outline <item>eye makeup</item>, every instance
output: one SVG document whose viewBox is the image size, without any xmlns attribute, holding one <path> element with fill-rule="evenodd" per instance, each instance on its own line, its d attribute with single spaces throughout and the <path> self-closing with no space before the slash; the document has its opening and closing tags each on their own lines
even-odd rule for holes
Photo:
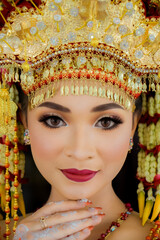
<svg viewBox="0 0 160 240">
<path fill-rule="evenodd" d="M 110 130 L 114 129 L 119 126 L 119 125 L 123 123 L 123 121 L 119 116 L 115 115 L 106 115 L 108 116 L 103 116 L 98 119 L 94 125 L 94 126 L 103 130 Z M 55 114 L 44 114 L 37 120 L 40 122 L 45 126 L 49 128 L 55 129 L 58 128 L 62 127 L 67 126 L 67 124 L 59 115 Z"/>
</svg>

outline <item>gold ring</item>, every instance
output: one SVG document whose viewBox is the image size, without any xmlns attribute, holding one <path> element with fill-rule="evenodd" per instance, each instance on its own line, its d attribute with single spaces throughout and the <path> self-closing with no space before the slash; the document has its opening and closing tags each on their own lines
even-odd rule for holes
<svg viewBox="0 0 160 240">
<path fill-rule="evenodd" d="M 48 227 L 45 220 L 47 219 L 45 217 L 41 217 L 40 219 L 41 227 L 42 225 L 42 230 L 47 228 Z"/>
</svg>

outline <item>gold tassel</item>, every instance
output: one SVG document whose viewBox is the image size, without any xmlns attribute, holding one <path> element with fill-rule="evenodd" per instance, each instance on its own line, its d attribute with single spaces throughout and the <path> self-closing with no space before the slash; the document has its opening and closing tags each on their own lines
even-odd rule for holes
<svg viewBox="0 0 160 240">
<path fill-rule="evenodd" d="M 19 194 L 18 202 L 19 208 L 24 218 L 26 216 L 25 205 L 24 201 L 23 194 L 21 191 Z"/>
<path fill-rule="evenodd" d="M 140 218 L 142 218 L 144 210 L 145 200 L 145 193 L 146 192 L 142 191 L 138 193 L 138 200 L 139 214 Z"/>
<path fill-rule="evenodd" d="M 154 206 L 153 213 L 151 218 L 151 222 L 155 220 L 155 219 L 158 215 L 160 211 L 160 194 L 157 194 Z"/>
<path fill-rule="evenodd" d="M 148 198 L 146 200 L 146 206 L 145 206 L 142 218 L 142 225 L 144 226 L 148 219 L 151 213 L 154 201 L 155 201 L 154 197 L 153 196 L 152 189 L 151 187 L 148 191 Z"/>
<path fill-rule="evenodd" d="M 5 211 L 5 202 L 6 204 L 5 197 L 5 185 L 3 184 L 1 185 L 0 186 L 0 193 L 1 201 L 1 205 L 2 211 Z"/>
<path fill-rule="evenodd" d="M 143 215 L 142 220 L 142 225 L 144 226 L 148 219 L 150 215 L 153 205 L 153 201 L 151 200 L 147 200 L 146 202 L 146 206 L 145 206 Z"/>
</svg>

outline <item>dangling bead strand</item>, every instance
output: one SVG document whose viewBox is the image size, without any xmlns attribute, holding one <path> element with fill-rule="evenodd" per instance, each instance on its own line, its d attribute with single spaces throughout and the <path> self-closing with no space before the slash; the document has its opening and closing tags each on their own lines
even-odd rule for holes
<svg viewBox="0 0 160 240">
<path fill-rule="evenodd" d="M 10 200 L 10 193 L 9 195 L 10 188 L 9 177 L 10 179 L 9 168 L 9 163 L 8 158 L 10 154 L 9 149 L 9 141 L 8 136 L 6 136 L 5 145 L 6 145 L 6 149 L 5 156 L 6 156 L 5 163 L 6 172 L 5 173 L 5 182 L 6 198 L 5 210 L 6 216 L 6 221 L 5 219 L 6 226 L 6 230 L 5 237 L 6 235 L 6 240 L 9 240 L 9 237 L 11 233 L 9 228 L 10 220 L 10 216 L 9 218 L 10 212 L 10 206 L 9 208 Z"/>
<path fill-rule="evenodd" d="M 127 210 L 125 212 L 121 213 L 119 218 L 114 222 L 112 222 L 110 226 L 106 231 L 106 232 L 101 234 L 101 237 L 96 240 L 106 240 L 110 235 L 110 234 L 118 228 L 120 227 L 120 226 L 127 218 L 131 213 L 133 210 L 130 203 L 126 203 L 128 204 L 125 204 L 125 206 Z"/>
<path fill-rule="evenodd" d="M 14 131 L 15 131 L 14 140 L 15 145 L 14 148 L 14 177 L 15 175 L 14 180 L 14 205 L 13 203 L 14 215 L 13 213 L 14 222 L 13 231 L 15 232 L 17 226 L 17 222 L 19 218 L 18 217 L 17 211 L 18 209 L 18 196 L 19 198 L 18 189 L 18 184 L 19 186 L 18 177 L 18 162 L 19 164 L 18 155 L 18 146 L 17 142 L 18 144 L 17 130 L 18 130 L 16 121 L 15 120 Z"/>
<path fill-rule="evenodd" d="M 146 238 L 146 240 L 159 240 L 160 238 L 160 214 L 158 220 L 155 221 L 155 223 L 154 227 L 150 229 L 150 233 L 149 234 Z"/>
</svg>

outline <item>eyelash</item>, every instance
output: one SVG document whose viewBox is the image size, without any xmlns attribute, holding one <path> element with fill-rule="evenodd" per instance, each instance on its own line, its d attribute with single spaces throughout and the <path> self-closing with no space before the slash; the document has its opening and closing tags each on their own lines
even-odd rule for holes
<svg viewBox="0 0 160 240">
<path fill-rule="evenodd" d="M 118 125 L 123 123 L 123 122 L 120 117 L 116 116 L 111 116 L 113 117 L 103 117 L 98 120 L 96 124 L 97 126 L 97 123 L 104 121 L 110 122 L 109 126 L 110 125 L 112 126 L 102 127 L 102 130 L 111 130 L 117 127 L 118 127 Z M 46 122 L 49 120 L 49 121 L 53 120 L 55 120 L 53 121 L 58 120 L 64 123 L 63 127 L 67 125 L 62 118 L 56 115 L 42 115 L 44 116 L 40 117 L 39 122 L 40 122 L 46 126 L 46 127 L 54 129 L 62 127 L 62 125 L 60 126 L 55 126 L 50 123 Z"/>
</svg>

